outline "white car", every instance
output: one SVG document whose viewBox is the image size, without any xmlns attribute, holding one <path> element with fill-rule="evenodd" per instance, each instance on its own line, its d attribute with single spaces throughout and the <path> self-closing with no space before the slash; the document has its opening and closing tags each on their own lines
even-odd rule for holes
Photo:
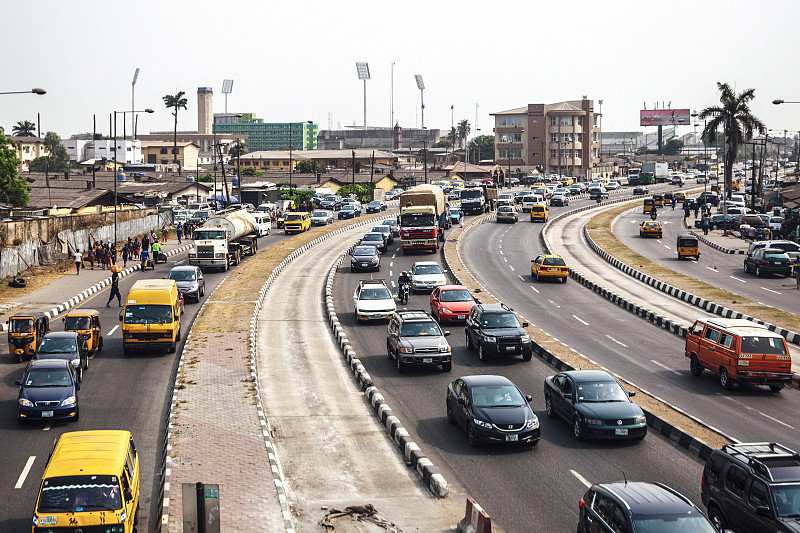
<svg viewBox="0 0 800 533">
<path fill-rule="evenodd" d="M 503 193 L 498 195 L 497 204 L 498 206 L 507 205 L 514 205 L 514 194 Z"/>
<path fill-rule="evenodd" d="M 411 289 L 415 291 L 433 290 L 437 287 L 442 286 L 447 284 L 445 272 L 437 262 L 433 261 L 421 261 L 415 262 L 410 273 L 412 282 Z"/>
<path fill-rule="evenodd" d="M 604 187 L 608 190 L 617 190 L 621 187 L 620 186 L 619 182 L 615 180 L 610 180 Z"/>
<path fill-rule="evenodd" d="M 323 210 L 317 210 L 312 213 L 310 218 L 312 226 L 323 225 L 328 225 L 334 222 L 333 214 L 331 211 Z"/>
<path fill-rule="evenodd" d="M 271 214 L 267 212 L 254 211 L 252 215 L 256 222 L 256 232 L 259 237 L 271 235 Z"/>
<path fill-rule="evenodd" d="M 379 320 L 389 319 L 396 310 L 396 305 L 391 293 L 382 280 L 365 280 L 360 282 L 353 295 L 354 305 L 354 312 L 358 321 Z"/>
</svg>

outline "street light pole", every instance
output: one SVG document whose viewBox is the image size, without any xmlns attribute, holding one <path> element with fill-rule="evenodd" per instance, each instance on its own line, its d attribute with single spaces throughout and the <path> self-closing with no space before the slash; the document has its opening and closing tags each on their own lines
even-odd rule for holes
<svg viewBox="0 0 800 533">
<path fill-rule="evenodd" d="M 0 95 L 21 94 L 33 94 L 42 95 L 46 94 L 46 90 L 41 88 L 34 88 L 28 91 L 12 91 L 0 92 Z"/>
<path fill-rule="evenodd" d="M 117 114 L 135 113 L 139 112 L 154 113 L 153 109 L 147 108 L 141 111 L 129 110 L 131 111 L 113 111 L 113 137 L 114 159 L 114 244 L 118 243 L 117 236 L 117 211 L 118 207 L 117 184 L 119 176 L 117 170 L 118 161 L 117 152 L 118 154 L 117 145 Z"/>
</svg>

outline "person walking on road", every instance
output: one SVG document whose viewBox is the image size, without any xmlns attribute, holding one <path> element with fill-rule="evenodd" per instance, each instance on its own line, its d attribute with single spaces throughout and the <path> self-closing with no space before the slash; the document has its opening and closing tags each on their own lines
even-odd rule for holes
<svg viewBox="0 0 800 533">
<path fill-rule="evenodd" d="M 115 296 L 118 300 L 118 304 L 121 308 L 121 294 L 119 290 L 119 276 L 117 272 L 113 272 L 111 278 L 111 290 L 109 298 L 106 307 L 110 307 L 111 302 Z"/>
<path fill-rule="evenodd" d="M 133 246 L 133 258 L 134 258 L 138 259 L 139 257 L 141 247 L 141 243 L 139 242 L 138 237 L 134 239 Z"/>
<path fill-rule="evenodd" d="M 690 212 L 691 207 L 690 206 L 688 203 L 684 203 L 684 208 L 683 206 L 684 212 L 684 221 L 686 221 L 688 219 Z"/>
<path fill-rule="evenodd" d="M 166 225 L 165 224 L 162 228 L 162 238 L 161 242 L 166 243 L 168 239 L 168 230 Z"/>
<path fill-rule="evenodd" d="M 158 241 L 154 241 L 151 247 L 152 253 L 152 260 L 154 265 L 157 263 L 160 255 L 160 245 Z"/>
<path fill-rule="evenodd" d="M 695 202 L 694 205 L 694 216 L 696 220 L 698 218 L 699 210 L 700 207 L 698 202 Z"/>
<path fill-rule="evenodd" d="M 677 203 L 677 198 L 673 195 L 671 199 L 671 207 L 674 211 Z"/>
<path fill-rule="evenodd" d="M 129 249 L 129 245 L 128 247 L 127 245 L 123 247 L 122 254 L 123 264 L 123 268 L 126 268 L 127 262 L 128 259 L 130 254 Z"/>
<path fill-rule="evenodd" d="M 702 226 L 704 235 L 708 235 L 709 229 L 710 219 L 708 213 L 703 214 L 702 222 Z"/>
<path fill-rule="evenodd" d="M 77 250 L 74 254 L 74 261 L 76 266 L 77 274 L 78 276 L 80 273 L 80 269 L 83 261 L 83 257 L 81 252 Z"/>
<path fill-rule="evenodd" d="M 176 234 L 179 245 L 182 241 L 182 233 L 183 227 L 181 223 L 177 223 L 179 224 L 176 227 Z"/>
<path fill-rule="evenodd" d="M 150 247 L 149 235 L 144 235 L 141 242 L 141 250 L 144 251 L 146 250 L 149 251 Z"/>
</svg>

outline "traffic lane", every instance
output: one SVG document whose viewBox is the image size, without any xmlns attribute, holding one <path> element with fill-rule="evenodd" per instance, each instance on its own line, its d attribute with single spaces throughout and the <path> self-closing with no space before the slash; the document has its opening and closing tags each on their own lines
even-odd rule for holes
<svg viewBox="0 0 800 533">
<path fill-rule="evenodd" d="M 465 350 L 463 325 L 446 323 L 441 326 L 452 334 L 447 338 L 453 349 L 453 370 L 449 372 L 433 369 L 416 370 L 400 375 L 386 351 L 386 322 L 357 325 L 352 312 L 352 294 L 363 274 L 352 274 L 346 266 L 340 269 L 334 284 L 334 300 L 338 315 L 357 354 L 395 414 L 449 482 L 462 486 L 508 531 L 526 531 L 534 523 L 543 531 L 572 531 L 577 520 L 577 503 L 587 488 L 572 471 L 591 482 L 622 479 L 622 471 L 631 479 L 666 482 L 692 497 L 702 468 L 669 444 L 652 435 L 639 444 L 625 444 L 596 442 L 576 443 L 568 423 L 549 420 L 544 412 L 543 384 L 546 377 L 556 372 L 552 368 L 536 360 L 525 362 L 518 358 L 479 362 L 476 353 Z M 464 431 L 447 423 L 444 398 L 448 383 L 459 375 L 476 374 L 504 374 L 534 399 L 532 405 L 542 425 L 542 442 L 533 450 L 489 447 L 474 449 L 468 445 Z M 429 310 L 429 293 L 413 293 L 406 308 Z M 431 257 L 423 254 L 395 258 L 396 268 L 409 270 L 414 261 Z M 675 469 L 659 463 L 665 456 L 680 467 Z M 558 465 L 543 473 L 543 465 Z"/>
<path fill-rule="evenodd" d="M 75 423 L 57 422 L 47 425 L 37 423 L 20 425 L 16 421 L 18 387 L 13 382 L 21 378 L 25 364 L 14 363 L 4 357 L 0 369 L 5 386 L 0 393 L 0 437 L 8 449 L 0 466 L 0 491 L 8 495 L 6 506 L 0 506 L 0 530 L 18 530 L 28 526 L 48 456 L 56 439 L 64 432 L 99 429 L 127 429 L 134 435 L 140 456 L 141 489 L 139 518 L 141 524 L 147 524 L 147 531 L 155 531 L 160 521 L 159 507 L 160 475 L 163 457 L 164 427 L 169 405 L 177 362 L 194 319 L 205 299 L 226 276 L 227 272 L 205 272 L 206 294 L 198 304 L 187 302 L 182 320 L 181 337 L 177 354 L 136 352 L 127 357 L 123 355 L 119 315 L 120 309 L 115 298 L 108 309 L 106 305 L 111 289 L 97 292 L 79 306 L 99 309 L 105 348 L 91 359 L 79 393 L 81 418 Z M 139 279 L 159 279 L 165 277 L 172 267 L 187 262 L 185 253 L 170 257 L 167 264 L 159 263 L 155 270 L 135 273 L 120 280 L 120 291 L 124 298 L 133 283 Z M 51 321 L 52 331 L 63 331 L 63 325 L 59 317 Z M 31 456 L 35 457 L 21 484 L 20 477 Z M 271 241 L 281 240 L 284 235 L 273 235 Z M 265 237 L 259 239 L 260 250 L 262 242 L 271 238 Z"/>
<path fill-rule="evenodd" d="M 647 322 L 575 283 L 562 284 L 546 280 L 535 282 L 528 271 L 521 277 L 520 272 L 529 262 L 526 250 L 512 252 L 507 243 L 518 243 L 528 233 L 521 227 L 510 232 L 486 223 L 470 232 L 462 245 L 461 257 L 472 273 L 498 298 L 555 339 L 595 362 L 617 373 L 626 379 L 740 440 L 750 441 L 768 438 L 785 442 L 797 439 L 799 427 L 793 415 L 800 406 L 800 395 L 790 388 L 776 394 L 763 387 L 741 385 L 734 391 L 735 401 L 721 389 L 714 374 L 706 372 L 698 378 L 691 375 L 684 352 L 684 341 L 672 334 Z M 489 254 L 486 249 L 485 242 L 494 242 Z M 520 239 L 513 237 L 514 233 L 523 234 Z M 744 415 L 748 424 L 740 423 Z M 707 315 L 698 311 L 698 317 Z"/>
<path fill-rule="evenodd" d="M 614 233 L 621 242 L 633 250 L 666 267 L 709 284 L 769 306 L 778 308 L 796 314 L 800 314 L 800 301 L 793 297 L 796 293 L 795 279 L 777 275 L 770 275 L 759 278 L 752 274 L 744 273 L 743 267 L 744 255 L 736 254 L 725 254 L 700 243 L 700 260 L 678 261 L 675 243 L 678 233 L 686 233 L 681 224 L 683 214 L 676 211 L 659 218 L 664 226 L 665 239 L 659 240 L 649 238 L 645 239 L 638 237 L 638 221 L 643 217 L 634 211 L 622 215 L 613 228 Z"/>
</svg>

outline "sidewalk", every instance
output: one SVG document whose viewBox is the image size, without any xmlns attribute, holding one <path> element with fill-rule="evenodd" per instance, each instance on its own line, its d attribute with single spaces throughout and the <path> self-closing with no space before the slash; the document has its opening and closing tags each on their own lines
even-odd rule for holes
<svg viewBox="0 0 800 533">
<path fill-rule="evenodd" d="M 0 330 L 7 330 L 6 320 L 15 313 L 23 310 L 31 312 L 36 311 L 45 312 L 51 319 L 60 313 L 75 306 L 93 294 L 107 287 L 110 283 L 111 272 L 95 265 L 94 270 L 87 267 L 90 263 L 86 262 L 87 268 L 81 268 L 80 275 L 76 275 L 73 263 L 72 269 L 62 277 L 31 293 L 3 303 L 0 307 Z M 192 245 L 192 241 L 185 240 L 179 245 L 177 239 L 173 239 L 162 245 L 161 250 L 169 256 L 188 250 Z M 139 260 L 128 260 L 127 267 L 119 275 L 124 277 L 140 269 Z M 122 258 L 118 257 L 118 264 L 122 267 Z M 161 271 L 165 267 L 160 265 Z"/>
<path fill-rule="evenodd" d="M 709 230 L 708 235 L 703 235 L 703 230 L 694 226 L 698 219 L 691 217 L 683 220 L 683 226 L 695 235 L 705 244 L 721 252 L 728 254 L 744 254 L 748 249 L 751 241 L 747 239 L 742 239 L 729 230 L 726 236 L 722 230 Z"/>
</svg>

